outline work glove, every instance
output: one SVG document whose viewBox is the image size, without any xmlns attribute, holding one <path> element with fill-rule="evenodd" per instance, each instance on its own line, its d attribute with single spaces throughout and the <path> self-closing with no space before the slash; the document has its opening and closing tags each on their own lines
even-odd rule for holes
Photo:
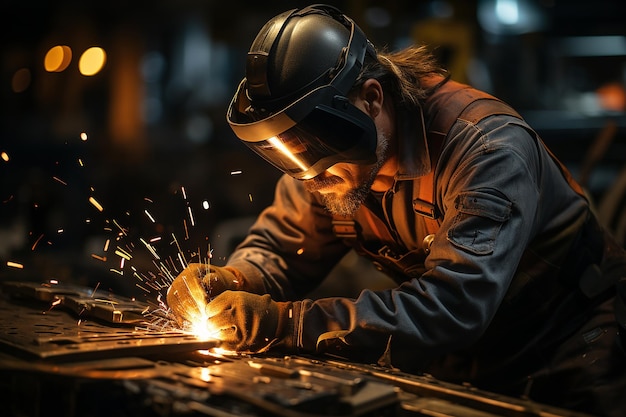
<svg viewBox="0 0 626 417">
<path fill-rule="evenodd" d="M 237 270 L 231 267 L 221 267 L 199 263 L 191 263 L 173 281 L 167 292 L 167 303 L 178 324 L 184 327 L 188 323 L 196 323 L 204 317 L 204 310 L 207 303 L 216 296 L 227 290 L 238 290 L 243 288 L 244 282 L 242 274 Z"/>
<path fill-rule="evenodd" d="M 271 348 L 287 353 L 293 353 L 296 337 L 295 332 L 293 302 L 274 302 L 268 294 L 259 295 L 242 291 L 225 291 L 210 302 L 206 307 L 206 314 L 208 322 L 214 336 L 222 342 L 221 347 L 233 351 L 251 353 L 257 353 L 266 351 Z"/>
</svg>

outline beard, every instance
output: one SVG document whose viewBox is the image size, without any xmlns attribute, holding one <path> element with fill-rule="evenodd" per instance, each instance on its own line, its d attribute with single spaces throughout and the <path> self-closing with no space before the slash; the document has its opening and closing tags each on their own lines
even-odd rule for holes
<svg viewBox="0 0 626 417">
<path fill-rule="evenodd" d="M 343 194 L 329 193 L 321 194 L 322 200 L 325 207 L 331 214 L 340 216 L 353 217 L 354 215 L 369 195 L 371 188 L 381 167 L 388 160 L 388 138 L 383 134 L 378 134 L 377 149 L 376 148 L 377 161 L 370 169 L 361 182 L 354 187 Z M 305 184 L 306 189 L 311 192 L 330 187 L 341 183 L 343 179 L 336 177 L 329 177 L 327 178 L 315 178 Z"/>
</svg>

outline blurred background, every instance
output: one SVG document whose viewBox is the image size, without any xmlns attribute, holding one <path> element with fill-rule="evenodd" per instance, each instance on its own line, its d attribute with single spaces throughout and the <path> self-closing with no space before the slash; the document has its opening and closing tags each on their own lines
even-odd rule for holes
<svg viewBox="0 0 626 417">
<path fill-rule="evenodd" d="M 0 8 L 2 18 L 0 90 L 0 279 L 74 282 L 124 293 L 155 296 L 165 279 L 191 260 L 203 260 L 212 252 L 211 262 L 222 263 L 253 217 L 271 202 L 278 172 L 239 143 L 225 122 L 225 110 L 243 74 L 246 52 L 258 30 L 268 19 L 281 12 L 311 2 L 276 0 L 270 2 L 197 0 L 91 1 L 67 0 L 36 2 L 4 0 Z M 455 80 L 471 84 L 511 103 L 529 122 L 587 189 L 604 222 L 625 243 L 626 79 L 626 16 L 622 0 L 386 0 L 327 0 L 353 18 L 377 46 L 395 50 L 413 43 L 430 45 Z"/>
</svg>

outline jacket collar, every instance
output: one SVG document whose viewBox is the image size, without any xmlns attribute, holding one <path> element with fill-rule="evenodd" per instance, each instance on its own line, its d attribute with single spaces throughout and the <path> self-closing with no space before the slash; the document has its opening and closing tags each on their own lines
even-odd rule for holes
<svg viewBox="0 0 626 417">
<path fill-rule="evenodd" d="M 403 112 L 396 117 L 397 129 L 396 129 L 398 141 L 397 149 L 398 153 L 398 171 L 396 175 L 396 180 L 410 180 L 429 174 L 432 166 L 428 144 L 424 116 L 424 111 L 420 105 L 417 117 L 410 117 L 407 111 Z"/>
</svg>

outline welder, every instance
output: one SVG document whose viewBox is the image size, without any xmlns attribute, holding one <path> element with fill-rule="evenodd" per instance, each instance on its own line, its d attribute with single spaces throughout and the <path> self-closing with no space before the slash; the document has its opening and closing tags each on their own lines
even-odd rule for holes
<svg viewBox="0 0 626 417">
<path fill-rule="evenodd" d="M 194 320 L 198 309 L 217 330 L 224 347 L 233 351 L 326 354 L 394 367 L 407 372 L 425 372 L 445 381 L 469 383 L 483 389 L 602 415 L 617 415 L 626 410 L 626 358 L 624 351 L 626 280 L 625 252 L 598 223 L 583 190 L 520 115 L 502 100 L 453 80 L 424 45 L 391 52 L 376 49 L 352 19 L 331 6 L 315 5 L 278 14 L 260 30 L 247 55 L 246 72 L 227 111 L 227 119 L 237 138 L 284 173 L 276 186 L 274 203 L 261 214 L 223 267 L 194 263 L 179 274 L 168 291 L 168 304 L 181 323 Z M 397 287 L 376 291 L 364 288 L 357 297 L 305 298 L 351 248 L 397 281 Z"/>
</svg>

